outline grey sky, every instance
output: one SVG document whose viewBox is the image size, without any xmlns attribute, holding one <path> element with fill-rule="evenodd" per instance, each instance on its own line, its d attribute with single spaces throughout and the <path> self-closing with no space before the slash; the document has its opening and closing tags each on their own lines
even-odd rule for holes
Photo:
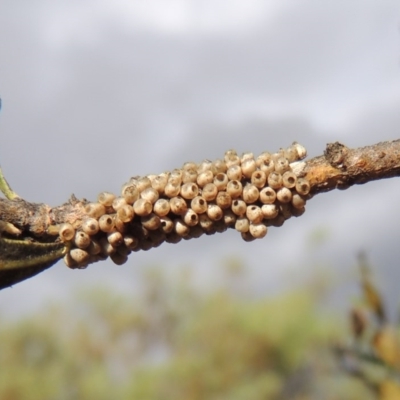
<svg viewBox="0 0 400 400">
<path fill-rule="evenodd" d="M 15 190 L 27 200 L 59 205 L 72 194 L 94 200 L 103 189 L 118 192 L 122 184 L 132 175 L 160 172 L 178 167 L 185 161 L 218 158 L 229 148 L 245 151 L 275 150 L 296 140 L 305 145 L 311 157 L 320 154 L 327 142 L 339 140 L 350 146 L 360 146 L 399 137 L 400 115 L 400 5 L 398 1 L 245 1 L 176 0 L 172 1 L 7 1 L 0 3 L 0 94 L 3 100 L 3 109 L 0 114 L 0 157 L 3 170 Z M 252 266 L 254 290 L 267 293 L 290 276 L 294 279 L 303 272 L 298 269 L 319 256 L 344 269 L 353 267 L 355 255 L 360 248 L 367 249 L 373 262 L 382 266 L 382 279 L 392 291 L 397 290 L 391 277 L 400 254 L 397 206 L 399 202 L 398 180 L 392 180 L 316 197 L 310 202 L 305 215 L 269 232 L 266 239 L 249 244 L 242 242 L 238 233 L 232 232 L 132 255 L 128 264 L 118 268 L 108 262 L 91 266 L 86 271 L 70 271 L 61 263 L 37 277 L 1 293 L 3 309 L 12 305 L 19 310 L 27 310 L 43 301 L 67 295 L 75 287 L 103 282 L 122 290 L 136 289 L 138 272 L 144 265 L 161 264 L 172 270 L 174 265 L 192 264 L 200 282 L 208 284 L 219 279 L 213 272 L 214 263 L 228 255 L 239 256 Z M 330 240 L 313 256 L 305 245 L 310 232 L 324 225 L 330 230 Z"/>
</svg>

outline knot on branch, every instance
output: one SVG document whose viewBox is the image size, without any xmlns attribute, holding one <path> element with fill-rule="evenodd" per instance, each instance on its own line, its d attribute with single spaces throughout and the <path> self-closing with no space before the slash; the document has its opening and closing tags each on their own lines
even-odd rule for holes
<svg viewBox="0 0 400 400">
<path fill-rule="evenodd" d="M 341 169 L 345 169 L 345 162 L 349 149 L 344 145 L 339 142 L 334 142 L 336 143 L 331 143 L 327 144 L 326 150 L 324 151 L 324 155 L 326 159 L 333 167 Z"/>
</svg>

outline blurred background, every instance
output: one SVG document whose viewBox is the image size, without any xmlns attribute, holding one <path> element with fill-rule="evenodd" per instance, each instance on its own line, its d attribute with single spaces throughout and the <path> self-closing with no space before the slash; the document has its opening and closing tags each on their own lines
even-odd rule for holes
<svg viewBox="0 0 400 400">
<path fill-rule="evenodd" d="M 220 158 L 227 149 L 259 153 L 264 150 L 275 151 L 296 141 L 306 146 L 310 157 L 321 155 L 327 142 L 340 141 L 352 148 L 399 138 L 400 114 L 400 5 L 397 0 L 381 2 L 370 0 L 348 2 L 231 0 L 105 1 L 64 1 L 36 0 L 28 2 L 5 0 L 0 3 L 0 95 L 3 101 L 0 116 L 0 160 L 4 173 L 14 190 L 26 200 L 57 206 L 67 201 L 71 194 L 92 200 L 103 190 L 116 193 L 130 176 L 161 172 L 181 166 L 184 162 Z M 69 270 L 61 261 L 50 270 L 0 293 L 0 315 L 4 323 L 15 323 L 50 312 L 49 305 L 61 304 L 77 313 L 88 298 L 82 295 L 99 289 L 125 297 L 125 307 L 146 296 L 155 273 L 179 281 L 184 275 L 198 296 L 212 296 L 227 285 L 231 295 L 262 301 L 298 290 L 315 293 L 327 313 L 341 317 L 359 294 L 357 254 L 364 249 L 374 269 L 374 278 L 384 293 L 390 319 L 394 321 L 397 315 L 400 249 L 398 207 L 400 195 L 397 178 L 317 196 L 309 202 L 304 217 L 290 220 L 282 228 L 271 228 L 265 240 L 246 243 L 233 231 L 132 254 L 127 264 L 118 267 L 109 262 L 97 263 L 84 270 Z M 164 348 L 154 350 L 156 359 L 166 357 Z M 231 286 L 231 274 L 237 274 Z"/>
</svg>

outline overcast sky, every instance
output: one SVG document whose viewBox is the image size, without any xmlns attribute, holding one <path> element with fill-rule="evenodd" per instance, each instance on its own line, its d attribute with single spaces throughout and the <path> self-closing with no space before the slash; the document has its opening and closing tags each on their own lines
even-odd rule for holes
<svg viewBox="0 0 400 400">
<path fill-rule="evenodd" d="M 129 176 L 160 172 L 182 166 L 183 162 L 219 158 L 229 148 L 257 153 L 263 150 L 274 151 L 297 140 L 306 146 L 311 157 L 321 154 L 327 142 L 338 140 L 351 147 L 399 138 L 400 116 L 400 5 L 399 1 L 270 1 L 254 0 L 240 1 L 196 0 L 122 1 L 23 1 L 5 0 L 0 3 L 0 94 L 3 104 L 0 116 L 0 161 L 5 174 L 14 189 L 26 200 L 60 206 L 73 193 L 80 198 L 94 199 L 103 189 L 117 193 Z M 139 291 L 140 274 L 148 265 L 162 265 L 173 273 L 175 266 L 191 265 L 198 282 L 208 287 L 222 279 L 214 266 L 227 257 L 239 257 L 252 267 L 252 291 L 269 294 L 285 283 L 302 277 L 313 263 L 324 261 L 356 280 L 355 256 L 360 249 L 366 249 L 371 262 L 380 268 L 379 281 L 390 294 L 398 292 L 400 247 L 399 180 L 392 179 L 315 197 L 308 205 L 306 215 L 289 221 L 280 229 L 271 229 L 264 240 L 246 244 L 235 231 L 174 245 L 166 244 L 152 251 L 133 254 L 126 265 L 117 267 L 110 262 L 98 263 L 83 271 L 71 271 L 60 262 L 48 271 L 1 293 L 0 310 L 28 311 L 48 301 L 68 296 L 76 288 L 102 283 L 124 291 Z M 310 235 L 323 227 L 330 238 L 316 250 L 309 249 Z"/>
</svg>

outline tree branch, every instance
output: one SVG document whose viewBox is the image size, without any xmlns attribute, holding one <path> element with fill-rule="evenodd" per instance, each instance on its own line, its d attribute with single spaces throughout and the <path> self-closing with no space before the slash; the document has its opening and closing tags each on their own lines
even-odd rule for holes
<svg viewBox="0 0 400 400">
<path fill-rule="evenodd" d="M 31 203 L 19 198 L 11 189 L 0 172 L 0 189 L 6 195 L 7 199 L 0 199 L 0 230 L 3 231 L 0 240 L 0 289 L 28 278 L 46 269 L 63 257 L 69 267 L 82 268 L 93 262 L 106 259 L 109 255 L 116 264 L 124 263 L 131 251 L 147 250 L 164 242 L 177 243 L 183 238 L 195 238 L 203 234 L 212 234 L 237 226 L 238 219 L 250 219 L 250 225 L 281 226 L 288 217 L 301 215 L 305 210 L 300 207 L 277 200 L 273 203 L 279 208 L 279 216 L 270 219 L 264 216 L 264 220 L 260 223 L 247 214 L 233 213 L 231 205 L 235 200 L 233 196 L 227 207 L 218 203 L 218 198 L 209 202 L 218 212 L 218 204 L 223 216 L 213 218 L 209 212 L 191 217 L 196 219 L 191 226 L 191 220 L 184 220 L 184 212 L 170 210 L 165 217 L 154 214 L 155 210 L 148 216 L 142 215 L 135 209 L 135 216 L 129 220 L 123 220 L 124 213 L 118 210 L 123 202 L 118 205 L 101 205 L 103 212 L 97 213 L 95 204 L 84 200 L 77 200 L 74 196 L 66 203 L 61 206 L 52 208 L 44 204 Z M 400 139 L 351 150 L 339 142 L 327 145 L 324 155 L 309 160 L 291 162 L 290 167 L 297 179 L 303 178 L 309 182 L 310 188 L 309 194 L 297 197 L 307 200 L 317 194 L 335 189 L 346 189 L 353 185 L 400 175 Z M 110 217 L 111 228 L 104 227 L 92 234 L 87 234 L 83 224 L 94 219 L 100 223 L 99 217 L 103 214 Z M 291 161 L 297 144 L 270 156 L 278 164 L 285 156 Z M 243 193 L 236 200 L 246 200 L 247 206 L 261 208 L 265 202 L 260 200 L 247 200 Z M 251 182 L 250 175 L 243 174 L 239 180 L 243 188 Z M 246 240 L 251 240 L 259 234 L 253 229 L 252 236 L 243 228 L 242 237 Z M 136 190 L 139 181 L 134 178 L 127 190 Z M 77 245 L 84 236 L 90 236 L 89 245 Z M 184 208 L 190 208 L 192 203 L 189 196 L 182 202 Z M 169 201 L 172 196 L 166 195 L 161 188 L 159 197 Z M 199 184 L 199 194 L 205 195 L 205 189 Z M 171 221 L 173 228 L 170 232 L 165 226 Z M 290 197 L 298 192 L 292 187 Z M 127 204 L 126 213 L 130 210 L 132 202 Z M 196 173 L 209 167 L 202 165 Z M 302 158 L 301 152 L 296 154 L 297 160 Z M 151 226 L 150 216 L 157 227 Z M 239 157 L 230 153 L 232 158 Z M 263 169 L 258 165 L 258 171 Z M 262 188 L 258 187 L 260 193 Z"/>
</svg>

